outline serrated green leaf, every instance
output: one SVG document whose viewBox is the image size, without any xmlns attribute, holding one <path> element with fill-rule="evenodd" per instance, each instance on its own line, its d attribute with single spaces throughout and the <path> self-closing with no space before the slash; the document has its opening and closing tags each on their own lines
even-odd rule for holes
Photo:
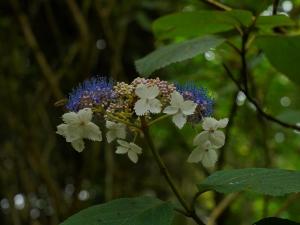
<svg viewBox="0 0 300 225">
<path fill-rule="evenodd" d="M 300 192 L 300 171 L 294 171 L 278 169 L 256 168 L 246 168 L 248 169 L 225 170 L 216 172 L 211 175 L 204 180 L 198 187 L 200 191 L 209 190 L 214 190 L 218 192 L 225 193 L 237 192 L 242 191 L 252 191 L 263 194 L 275 196 L 281 196 L 289 193 L 293 193 Z"/>
<path fill-rule="evenodd" d="M 293 20 L 286 16 L 282 15 L 275 15 L 273 16 L 260 16 L 257 18 L 256 25 L 258 27 L 268 27 L 270 28 L 280 26 L 291 26 L 295 24 Z"/>
<path fill-rule="evenodd" d="M 170 225 L 172 221 L 174 215 L 174 211 L 171 204 L 160 200 L 155 198 L 147 197 L 139 197 L 137 198 L 125 198 L 114 200 L 110 202 L 87 208 L 72 216 L 62 223 L 60 225 L 154 225 Z"/>
<path fill-rule="evenodd" d="M 251 12 L 242 10 L 232 10 L 227 12 L 206 10 L 201 10 L 203 11 L 184 12 L 168 15 L 160 18 L 156 20 L 153 24 L 153 30 L 157 38 L 166 39 L 166 38 L 183 37 L 187 38 L 204 35 L 217 33 L 231 30 L 238 26 L 242 25 L 247 26 L 251 24 L 252 20 L 252 16 Z"/>
<path fill-rule="evenodd" d="M 283 219 L 274 217 L 267 217 L 269 218 L 265 218 L 260 220 L 253 224 L 254 225 L 300 225 L 300 223 L 295 222 L 287 219 Z"/>
<path fill-rule="evenodd" d="M 139 73 L 144 76 L 148 76 L 153 72 L 168 65 L 172 63 L 179 62 L 194 57 L 199 54 L 203 53 L 211 49 L 216 47 L 225 41 L 224 39 L 214 36 L 207 36 L 205 37 L 197 38 L 178 43 L 168 45 L 158 49 L 149 54 L 143 58 L 135 61 L 136 68 Z"/>
<path fill-rule="evenodd" d="M 261 36 L 257 38 L 256 43 L 264 52 L 266 56 L 272 65 L 280 72 L 286 75 L 290 80 L 296 82 L 294 83 L 300 84 L 299 64 L 300 60 L 300 36 Z"/>
</svg>

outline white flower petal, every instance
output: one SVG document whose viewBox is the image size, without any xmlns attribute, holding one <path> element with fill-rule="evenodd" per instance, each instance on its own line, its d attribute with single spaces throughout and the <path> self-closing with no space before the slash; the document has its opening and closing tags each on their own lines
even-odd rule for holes
<svg viewBox="0 0 300 225">
<path fill-rule="evenodd" d="M 225 143 L 225 134 L 221 131 L 217 130 L 215 131 L 210 133 L 210 138 L 209 138 L 211 142 L 211 144 L 218 148 L 222 147 Z"/>
<path fill-rule="evenodd" d="M 114 131 L 111 130 L 106 133 L 107 142 L 110 143 L 118 137 L 116 136 Z"/>
<path fill-rule="evenodd" d="M 79 125 L 77 124 L 71 124 L 70 126 L 69 124 L 65 133 L 66 140 L 67 142 L 71 142 L 78 139 L 82 139 L 81 134 L 81 130 Z"/>
<path fill-rule="evenodd" d="M 228 118 L 222 118 L 224 119 L 220 119 L 218 122 L 218 128 L 225 128 L 227 126 L 228 122 Z"/>
<path fill-rule="evenodd" d="M 108 121 L 107 119 L 106 124 L 106 128 L 111 129 L 115 127 L 116 123 L 111 121 Z"/>
<path fill-rule="evenodd" d="M 80 122 L 86 122 L 86 123 L 91 121 L 93 113 L 91 109 L 89 108 L 85 108 L 80 110 L 79 110 L 77 114 L 78 114 L 78 119 L 79 117 Z"/>
<path fill-rule="evenodd" d="M 202 131 L 202 132 L 195 136 L 194 140 L 193 141 L 193 145 L 204 145 L 207 140 L 208 142 L 209 138 L 210 135 L 208 131 Z"/>
<path fill-rule="evenodd" d="M 218 127 L 218 122 L 215 118 L 211 117 L 205 117 L 203 120 L 203 122 L 202 126 L 204 130 L 216 130 Z"/>
<path fill-rule="evenodd" d="M 153 99 L 158 96 L 160 91 L 157 85 L 152 85 L 154 86 L 147 87 L 147 92 L 146 90 L 147 94 L 147 98 L 149 99 Z"/>
<path fill-rule="evenodd" d="M 139 146 L 132 142 L 129 143 L 125 141 L 121 140 L 117 140 L 117 142 L 121 145 L 117 147 L 116 153 L 119 154 L 123 154 L 128 153 L 128 156 L 131 161 L 135 163 L 138 161 L 138 154 L 140 154 L 142 153 L 142 149 Z"/>
<path fill-rule="evenodd" d="M 202 158 L 202 163 L 204 167 L 213 167 L 217 161 L 218 157 L 218 156 L 215 150 L 211 149 L 208 149 L 204 155 L 203 160 Z"/>
<path fill-rule="evenodd" d="M 129 149 L 125 147 L 122 146 L 118 146 L 116 151 L 114 152 L 117 154 L 126 154 L 127 153 Z"/>
<path fill-rule="evenodd" d="M 65 137 L 66 136 L 67 128 L 68 130 L 68 125 L 63 123 L 64 124 L 61 124 L 57 126 L 57 132 L 56 133 Z"/>
<path fill-rule="evenodd" d="M 152 113 L 160 113 L 161 111 L 161 106 L 162 106 L 161 102 L 157 99 L 153 99 L 149 100 L 149 111 Z"/>
<path fill-rule="evenodd" d="M 215 146 L 212 145 L 210 140 L 206 140 L 201 146 L 201 148 L 206 149 L 215 149 Z"/>
<path fill-rule="evenodd" d="M 81 137 L 84 138 L 89 139 L 93 141 L 102 141 L 102 133 L 97 125 L 91 122 L 89 122 L 84 126 L 83 126 L 81 131 L 82 133 Z"/>
<path fill-rule="evenodd" d="M 184 101 L 182 94 L 181 96 L 179 92 L 175 91 L 171 94 L 171 99 L 170 104 L 173 106 L 180 108 L 180 107 Z"/>
<path fill-rule="evenodd" d="M 74 149 L 79 152 L 82 152 L 85 147 L 84 142 L 82 139 L 78 139 L 73 141 L 72 140 L 71 144 Z"/>
<path fill-rule="evenodd" d="M 174 122 L 177 127 L 181 129 L 183 127 L 187 120 L 186 116 L 181 113 L 179 113 L 175 114 L 172 118 L 173 123 Z"/>
<path fill-rule="evenodd" d="M 62 115 L 62 117 L 63 121 L 67 124 L 69 124 L 78 123 L 79 121 L 79 119 L 77 113 L 73 112 L 69 112 Z"/>
<path fill-rule="evenodd" d="M 106 136 L 108 143 L 110 143 L 114 140 L 118 138 L 123 139 L 126 137 L 126 126 L 124 124 L 111 122 L 112 121 L 107 121 L 106 124 L 106 128 L 107 126 L 108 130 L 106 134 Z"/>
<path fill-rule="evenodd" d="M 179 109 L 178 107 L 171 106 L 167 106 L 163 111 L 163 113 L 165 113 L 169 115 L 173 115 L 177 113 Z"/>
<path fill-rule="evenodd" d="M 147 86 L 146 86 L 142 84 L 141 84 L 137 86 L 135 90 L 135 94 L 142 99 L 147 99 L 148 95 L 147 97 L 148 93 L 147 90 Z"/>
<path fill-rule="evenodd" d="M 182 109 L 183 114 L 188 115 L 192 115 L 194 113 L 197 106 L 197 104 L 192 101 L 188 100 L 186 101 L 184 101 L 181 106 L 181 111 Z"/>
<path fill-rule="evenodd" d="M 141 154 L 142 152 L 142 148 L 135 144 L 136 143 L 131 142 L 129 143 L 131 151 L 136 152 L 134 153 Z"/>
<path fill-rule="evenodd" d="M 175 124 L 177 127 L 182 128 L 186 122 L 187 121 L 187 117 L 185 116 L 193 114 L 197 105 L 197 104 L 191 101 L 184 101 L 183 96 L 182 96 L 176 91 L 174 91 L 171 95 L 171 102 L 170 100 L 171 105 L 165 108 L 163 112 L 170 115 L 174 115 L 172 118 L 172 120 Z"/>
<path fill-rule="evenodd" d="M 102 137 L 101 132 L 98 126 L 92 122 L 91 121 L 93 113 L 91 109 L 89 108 L 85 108 L 80 110 L 77 113 L 73 112 L 66 113 L 62 116 L 65 123 L 66 124 L 60 124 L 57 128 L 57 133 L 65 137 L 67 142 L 71 142 L 71 144 L 75 150 L 80 152 L 84 149 L 84 145 L 83 138 L 86 138 L 95 141 L 101 141 Z"/>
<path fill-rule="evenodd" d="M 125 127 L 121 128 L 120 128 L 116 130 L 116 137 L 121 139 L 125 139 L 126 137 L 126 131 Z"/>
<path fill-rule="evenodd" d="M 129 151 L 128 154 L 129 159 L 134 163 L 137 163 L 138 159 L 138 157 L 137 153 L 136 153 L 133 151 Z"/>
<path fill-rule="evenodd" d="M 199 148 L 195 148 L 191 153 L 189 156 L 187 161 L 191 163 L 196 163 L 201 161 L 202 160 L 204 156 L 205 150 L 198 147 Z"/>
<path fill-rule="evenodd" d="M 145 114 L 149 109 L 149 104 L 147 104 L 147 100 L 145 99 L 142 99 L 138 100 L 135 104 L 134 108 L 136 115 L 140 116 Z"/>
<path fill-rule="evenodd" d="M 117 140 L 118 144 L 128 149 L 130 148 L 130 144 L 127 142 L 123 140 Z"/>
</svg>

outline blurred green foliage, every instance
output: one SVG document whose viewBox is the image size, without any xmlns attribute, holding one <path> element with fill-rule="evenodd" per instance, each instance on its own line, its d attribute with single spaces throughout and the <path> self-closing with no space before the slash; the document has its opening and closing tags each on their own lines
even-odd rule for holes
<svg viewBox="0 0 300 225">
<path fill-rule="evenodd" d="M 120 81 L 131 80 L 138 75 L 134 66 L 134 61 L 141 58 L 156 48 L 171 41 L 157 39 L 153 36 L 151 24 L 156 19 L 167 14 L 215 8 L 203 1 L 189 0 L 168 0 L 164 1 L 138 0 L 84 0 L 80 1 L 70 0 L 61 1 L 39 0 L 26 1 L 10 0 L 0 2 L 0 93 L 1 101 L 0 114 L 2 118 L 0 136 L 1 178 L 0 201 L 1 210 L 0 217 L 0 224 L 27 225 L 54 225 L 83 208 L 123 196 L 154 195 L 164 200 L 174 198 L 164 182 L 149 152 L 145 150 L 140 162 L 136 166 L 123 158 L 113 154 L 113 147 L 103 144 L 91 143 L 82 154 L 78 154 L 60 137 L 55 134 L 56 127 L 64 110 L 57 101 L 66 98 L 68 93 L 83 80 L 97 74 L 109 76 Z M 207 88 L 215 99 L 215 117 L 231 117 L 232 124 L 227 131 L 227 145 L 221 150 L 222 157 L 217 168 L 275 167 L 300 170 L 300 139 L 299 132 L 271 123 L 260 116 L 252 105 L 226 75 L 222 65 L 224 60 L 236 76 L 239 72 L 241 64 L 240 59 L 234 51 L 225 44 L 216 50 L 212 49 L 192 59 L 167 67 L 154 73 L 162 79 L 181 82 L 192 81 Z M 300 103 L 299 86 L 277 71 L 257 48 L 253 46 L 247 56 L 249 71 L 250 90 L 254 97 L 266 112 L 287 122 L 300 123 Z M 188 165 L 185 160 L 192 148 L 191 144 L 197 128 L 185 127 L 181 132 L 168 121 L 155 126 L 152 131 L 156 145 L 186 197 L 190 198 L 197 189 L 195 185 L 212 171 L 207 171 L 199 165 Z M 216 224 L 251 224 L 264 216 L 277 215 L 300 222 L 299 193 L 280 198 L 266 197 L 251 193 L 243 193 L 232 197 L 229 207 L 220 214 Z M 231 0 L 224 0 L 223 3 L 234 8 L 253 11 L 254 15 L 271 12 L 272 1 L 249 0 L 245 1 Z M 197 203 L 201 217 L 206 218 L 217 205 L 229 198 L 220 194 L 205 193 Z M 300 12 L 300 1 L 279 1 L 279 12 L 285 12 L 284 4 L 292 3 L 292 9 L 287 12 L 295 23 L 294 27 L 278 31 L 299 34 L 298 24 Z M 239 46 L 241 41 L 229 31 L 224 30 L 223 36 L 229 37 L 230 41 Z M 194 224 L 179 215 L 174 224 Z M 289 55 L 281 55 L 285 66 L 289 67 Z M 182 37 L 174 35 L 175 41 L 181 41 Z M 273 32 L 273 28 L 265 28 L 264 32 Z"/>
</svg>

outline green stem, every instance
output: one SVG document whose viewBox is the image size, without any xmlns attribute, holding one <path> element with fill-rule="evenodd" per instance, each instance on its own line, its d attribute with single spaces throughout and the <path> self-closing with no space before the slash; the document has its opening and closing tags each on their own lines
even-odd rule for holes
<svg viewBox="0 0 300 225">
<path fill-rule="evenodd" d="M 132 123 L 126 121 L 114 116 L 107 113 L 106 116 L 111 119 L 117 121 L 126 125 L 130 127 L 133 127 L 138 130 L 141 131 L 140 127 Z"/>
<path fill-rule="evenodd" d="M 247 66 L 246 55 L 247 51 L 246 46 L 248 39 L 249 36 L 248 31 L 245 31 L 243 35 L 242 36 L 242 44 L 240 56 L 241 56 L 242 65 L 241 72 L 241 76 L 243 79 L 244 89 L 247 94 L 248 94 L 248 70 Z"/>
<path fill-rule="evenodd" d="M 141 131 L 141 128 L 138 126 L 134 124 L 121 119 L 112 115 L 108 113 L 105 113 L 105 110 L 101 108 L 93 108 L 93 110 L 92 108 L 93 112 L 97 112 L 105 114 L 108 118 L 124 124 L 130 127 L 132 127 L 139 131 Z"/>
<path fill-rule="evenodd" d="M 188 205 L 182 196 L 175 184 L 166 166 L 162 160 L 159 154 L 154 145 L 149 133 L 149 126 L 146 122 L 145 118 L 141 117 L 142 130 L 144 134 L 144 137 L 156 161 L 159 167 L 162 174 L 166 180 L 176 197 L 181 204 L 185 211 L 184 215 L 193 218 L 196 223 L 200 225 L 205 225 L 197 215 L 194 209 L 190 209 Z"/>
<path fill-rule="evenodd" d="M 167 118 L 171 116 L 171 115 L 166 114 L 166 115 L 161 116 L 148 123 L 148 126 L 150 126 L 158 122 Z"/>
<path fill-rule="evenodd" d="M 272 14 L 274 15 L 278 14 L 277 13 L 279 2 L 279 0 L 274 0 L 273 3 L 273 7 Z"/>
<path fill-rule="evenodd" d="M 133 140 L 133 142 L 135 142 L 138 135 L 138 134 L 139 133 L 135 132 Z"/>
</svg>

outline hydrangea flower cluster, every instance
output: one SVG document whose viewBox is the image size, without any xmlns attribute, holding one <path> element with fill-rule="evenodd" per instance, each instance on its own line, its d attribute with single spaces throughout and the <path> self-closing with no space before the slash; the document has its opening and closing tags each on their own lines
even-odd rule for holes
<svg viewBox="0 0 300 225">
<path fill-rule="evenodd" d="M 118 144 L 116 151 L 117 154 L 127 154 L 129 158 L 132 162 L 136 163 L 140 154 L 142 154 L 142 148 L 134 143 L 136 138 L 142 132 L 142 120 L 150 124 L 166 117 L 172 117 L 172 120 L 177 127 L 181 129 L 186 123 L 198 123 L 203 121 L 203 131 L 195 137 L 194 143 L 197 147 L 191 154 L 188 159 L 189 162 L 202 162 L 204 166 L 208 167 L 213 166 L 217 158 L 217 153 L 214 151 L 224 145 L 225 135 L 217 128 L 224 128 L 227 124 L 226 119 L 218 121 L 209 117 L 211 115 L 213 102 L 206 90 L 191 84 L 180 85 L 161 80 L 158 78 L 154 79 L 136 78 L 130 83 L 108 81 L 105 77 L 97 77 L 86 81 L 71 92 L 66 108 L 70 111 L 62 115 L 63 123 L 57 126 L 57 133 L 66 138 L 66 141 L 71 143 L 74 149 L 80 152 L 84 149 L 84 143 L 83 139 L 88 139 L 94 141 L 102 141 L 102 133 L 98 125 L 93 122 L 93 115 L 102 119 L 97 121 L 105 121 L 107 143 L 110 143 L 116 140 Z M 126 141 L 129 136 L 134 136 L 134 140 Z M 135 135 L 127 135 L 132 132 Z"/>
</svg>

